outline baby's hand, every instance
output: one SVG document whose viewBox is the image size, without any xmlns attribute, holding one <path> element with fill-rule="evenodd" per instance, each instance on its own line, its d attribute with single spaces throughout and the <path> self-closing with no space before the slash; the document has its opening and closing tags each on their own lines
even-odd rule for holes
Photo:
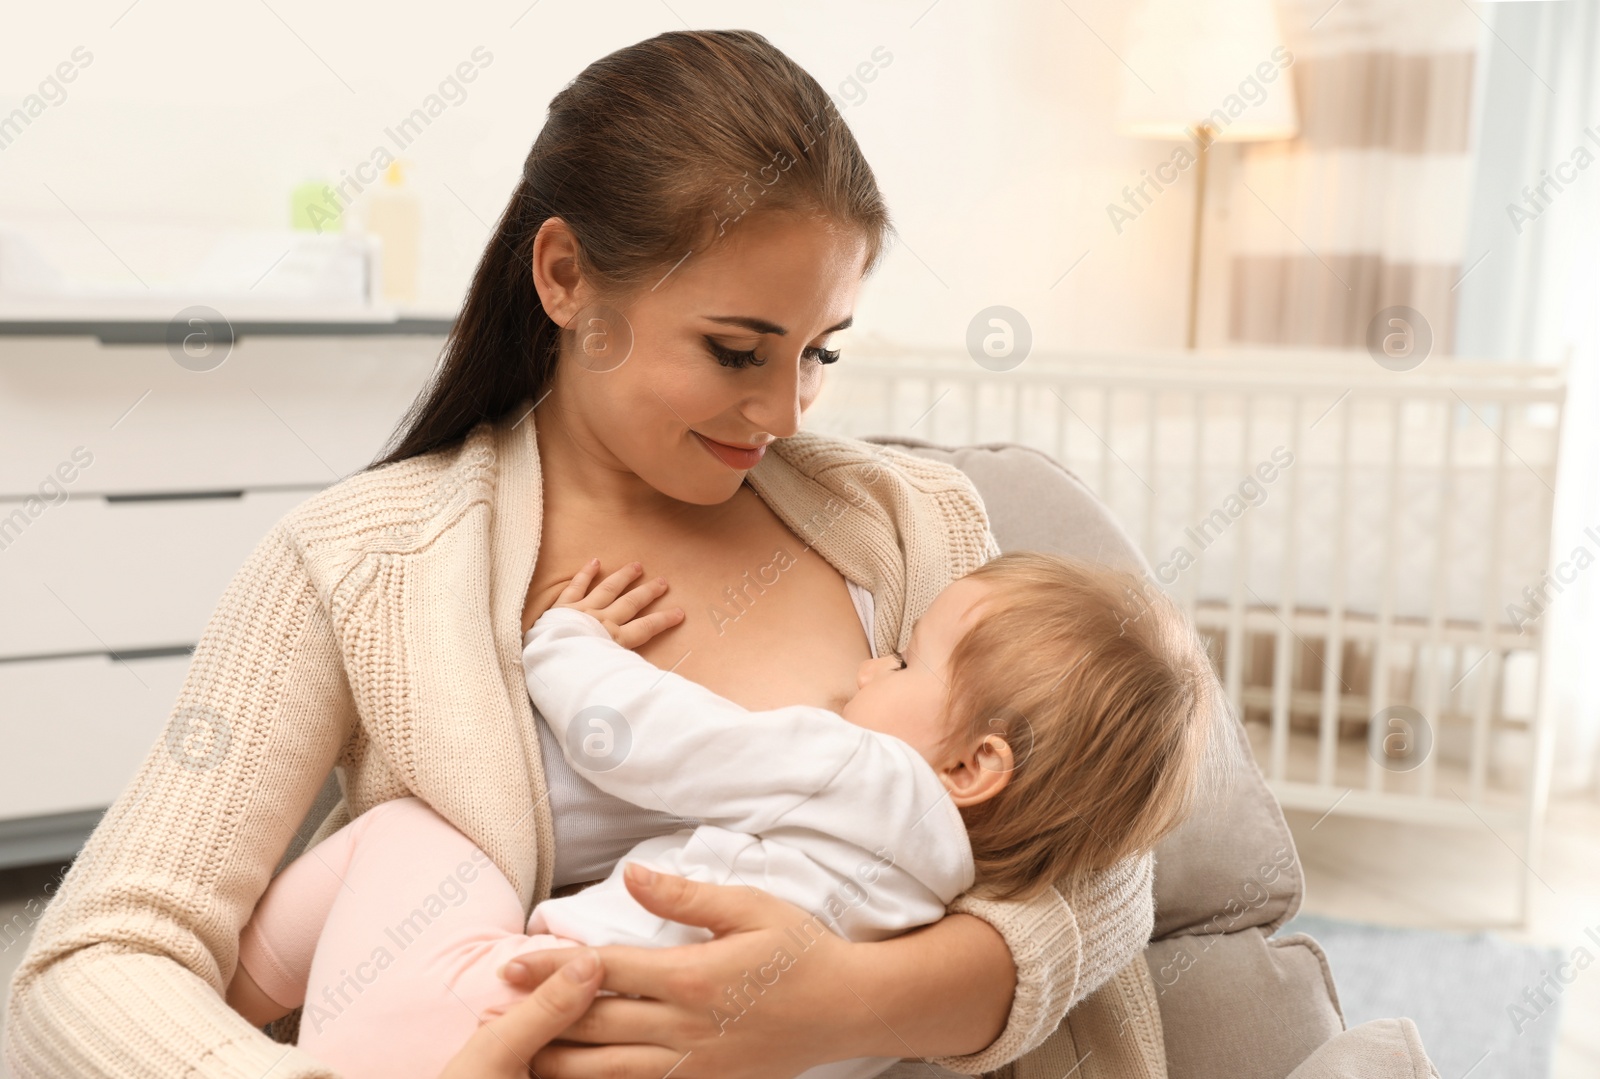
<svg viewBox="0 0 1600 1079">
<path fill-rule="evenodd" d="M 669 588 L 664 578 L 658 577 L 624 593 L 625 587 L 642 573 L 642 564 L 634 562 L 611 574 L 590 591 L 591 584 L 599 572 L 599 558 L 594 558 L 579 571 L 554 602 L 553 607 L 567 607 L 582 611 L 598 619 L 616 642 L 627 648 L 635 649 L 663 631 L 681 622 L 685 616 L 682 608 L 671 608 L 639 617 L 639 612 L 663 594 Z"/>
</svg>

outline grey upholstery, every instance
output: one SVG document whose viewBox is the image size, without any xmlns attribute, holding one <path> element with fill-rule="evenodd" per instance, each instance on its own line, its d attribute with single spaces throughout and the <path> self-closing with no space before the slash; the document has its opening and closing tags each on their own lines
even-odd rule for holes
<svg viewBox="0 0 1600 1079">
<path fill-rule="evenodd" d="M 1151 941 L 1145 958 L 1156 983 L 1170 1075 L 1226 1079 L 1238 1076 L 1285 1076 L 1344 1027 L 1332 977 L 1321 948 L 1305 933 L 1270 939 L 1259 926 L 1231 932 L 1175 935 Z"/>
<path fill-rule="evenodd" d="M 872 437 L 865 441 L 892 446 L 957 466 L 968 476 L 982 497 L 995 535 L 1003 548 L 1043 550 L 1137 572 L 1149 569 L 1145 560 L 1112 515 L 1080 480 L 1041 452 L 1009 442 L 949 448 L 916 439 L 901 437 Z"/>
<path fill-rule="evenodd" d="M 1320 947 L 1306 934 L 1270 937 L 1300 906 L 1304 877 L 1280 807 L 1252 759 L 1242 724 L 1236 726 L 1241 766 L 1229 791 L 1201 808 L 1156 849 L 1156 927 L 1145 957 L 1156 986 L 1171 1079 L 1283 1079 L 1304 1066 L 1323 1076 L 1412 1076 L 1418 1059 L 1431 1070 L 1410 1020 L 1390 1020 L 1345 1032 L 1333 979 Z M 970 477 L 983 500 L 1001 550 L 1040 549 L 1143 573 L 1148 564 L 1107 509 L 1080 480 L 1043 453 L 1011 443 L 948 448 L 900 436 L 867 439 L 955 465 Z"/>
<path fill-rule="evenodd" d="M 1368 1076 L 1403 1077 L 1407 1079 L 1440 1079 L 1439 1072 L 1427 1056 L 1415 1023 L 1408 1018 L 1373 1020 L 1342 1032 L 1329 1040 L 1290 1074 L 1289 1079 L 1360 1079 Z"/>
</svg>

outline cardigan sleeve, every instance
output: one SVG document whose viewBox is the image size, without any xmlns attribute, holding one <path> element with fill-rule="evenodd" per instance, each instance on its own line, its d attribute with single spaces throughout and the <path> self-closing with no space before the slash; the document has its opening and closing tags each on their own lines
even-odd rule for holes
<svg viewBox="0 0 1600 1079">
<path fill-rule="evenodd" d="M 333 626 L 282 523 L 260 543 L 232 581 L 200 638 L 166 729 L 147 754 L 135 778 L 110 807 L 43 913 L 10 987 L 4 1054 L 17 1079 L 76 1077 L 261 1079 L 336 1079 L 336 1073 L 293 1046 L 276 1043 L 225 1004 L 222 995 L 236 968 L 240 931 L 357 721 Z"/>
<path fill-rule="evenodd" d="M 977 1054 L 934 1059 L 935 1064 L 970 1076 L 992 1071 L 1038 1047 L 1055 1031 L 1071 1007 L 1094 992 L 1145 948 L 1154 926 L 1153 855 L 1148 852 L 1104 871 L 1067 897 L 1054 887 L 1027 901 L 993 901 L 962 895 L 949 908 L 951 912 L 972 914 L 985 920 L 1004 937 L 1016 967 L 1016 990 L 1006 1026 L 996 1040 Z"/>
</svg>

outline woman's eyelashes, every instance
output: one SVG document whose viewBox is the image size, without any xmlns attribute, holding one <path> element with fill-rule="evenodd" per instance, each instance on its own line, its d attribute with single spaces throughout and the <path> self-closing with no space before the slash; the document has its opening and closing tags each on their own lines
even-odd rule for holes
<svg viewBox="0 0 1600 1079">
<path fill-rule="evenodd" d="M 734 350 L 722 345 L 710 336 L 706 336 L 705 341 L 710 352 L 722 366 L 736 368 L 751 366 L 759 367 L 765 364 L 766 359 L 757 357 L 755 349 L 745 350 Z M 840 357 L 840 350 L 829 350 L 814 346 L 810 346 L 803 350 L 803 356 L 824 365 L 836 362 Z"/>
<path fill-rule="evenodd" d="M 709 349 L 720 365 L 733 368 L 742 368 L 750 366 L 762 366 L 766 361 L 757 357 L 754 349 L 744 351 L 729 349 L 708 336 L 705 339 Z"/>
</svg>

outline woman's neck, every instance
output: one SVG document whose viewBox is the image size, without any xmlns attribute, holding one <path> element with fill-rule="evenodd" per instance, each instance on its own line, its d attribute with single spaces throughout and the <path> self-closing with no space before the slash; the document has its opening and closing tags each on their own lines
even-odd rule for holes
<svg viewBox="0 0 1600 1079">
<path fill-rule="evenodd" d="M 615 518 L 620 517 L 695 528 L 715 527 L 733 508 L 736 498 L 708 506 L 676 500 L 655 488 L 611 455 L 595 436 L 563 410 L 552 394 L 534 410 L 535 432 L 545 503 L 559 505 L 562 512 Z"/>
</svg>

